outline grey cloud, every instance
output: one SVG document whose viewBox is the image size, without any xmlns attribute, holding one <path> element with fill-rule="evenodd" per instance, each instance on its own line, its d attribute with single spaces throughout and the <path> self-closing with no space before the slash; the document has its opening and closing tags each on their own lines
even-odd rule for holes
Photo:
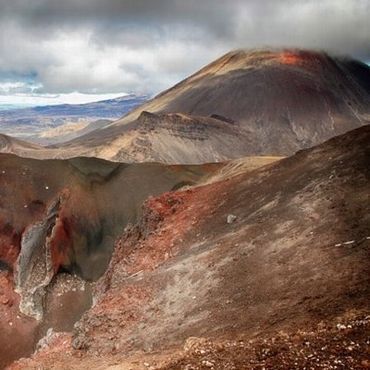
<svg viewBox="0 0 370 370">
<path fill-rule="evenodd" d="M 235 14 L 235 7 L 241 0 L 228 1 L 220 0 L 185 0 L 106 0 L 36 0 L 27 2 L 20 0 L 1 0 L 0 5 L 2 9 L 1 16 L 5 19 L 16 17 L 24 26 L 34 29 L 45 27 L 68 27 L 72 25 L 103 25 L 110 28 L 118 29 L 123 25 L 144 28 L 160 28 L 165 24 L 175 26 L 179 24 L 197 25 L 210 30 L 215 34 L 224 34 L 232 29 L 233 18 Z"/>
<path fill-rule="evenodd" d="M 370 0 L 160 0 L 35 0 L 31 1 L 17 0 L 0 0 L 0 83 L 2 73 L 34 74 L 36 81 L 42 85 L 41 92 L 58 93 L 75 91 L 96 93 L 129 91 L 156 92 L 169 86 L 230 49 L 271 46 L 286 46 L 324 49 L 336 54 L 348 54 L 366 61 L 370 61 Z"/>
</svg>

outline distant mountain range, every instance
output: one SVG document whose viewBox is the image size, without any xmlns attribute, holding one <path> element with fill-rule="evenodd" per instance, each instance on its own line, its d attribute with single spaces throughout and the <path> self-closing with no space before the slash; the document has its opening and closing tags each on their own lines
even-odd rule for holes
<svg viewBox="0 0 370 370">
<path fill-rule="evenodd" d="M 145 96 L 137 96 L 132 94 L 121 97 L 95 102 L 80 104 L 64 104 L 41 106 L 18 110 L 18 113 L 25 116 L 33 114 L 49 117 L 50 116 L 75 116 L 107 118 L 119 118 L 140 104 L 146 101 L 149 97 Z M 10 115 L 14 114 L 14 112 L 6 112 Z M 0 116 L 2 116 L 1 111 Z"/>
<path fill-rule="evenodd" d="M 147 100 L 149 96 L 138 96 L 130 94 L 125 96 L 113 99 L 83 104 L 65 104 L 13 109 L 8 105 L 2 107 L 6 110 L 0 110 L 0 133 L 25 139 L 42 144 L 50 144 L 65 141 L 89 132 L 121 117 Z"/>
<path fill-rule="evenodd" d="M 32 107 L 28 105 L 18 104 L 1 104 L 0 102 L 0 112 L 3 111 L 7 110 L 11 110 L 22 109 L 28 108 Z M 33 107 L 33 105 L 31 106 Z"/>
</svg>

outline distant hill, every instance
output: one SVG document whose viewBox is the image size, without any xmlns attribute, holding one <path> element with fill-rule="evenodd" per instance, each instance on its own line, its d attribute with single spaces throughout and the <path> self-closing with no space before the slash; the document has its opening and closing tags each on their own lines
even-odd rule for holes
<svg viewBox="0 0 370 370">
<path fill-rule="evenodd" d="M 3 153 L 10 153 L 15 154 L 20 156 L 24 155 L 27 157 L 29 153 L 29 152 L 41 150 L 43 148 L 39 146 L 38 145 L 21 140 L 11 137 L 6 135 L 0 134 L 0 152 Z"/>
<path fill-rule="evenodd" d="M 8 109 L 0 111 L 0 133 L 18 137 L 42 144 L 50 144 L 72 139 L 79 135 L 85 134 L 99 127 L 100 128 L 124 115 L 147 100 L 148 96 L 138 96 L 132 94 L 122 97 L 101 101 L 83 104 L 65 104 L 16 109 Z M 59 128 L 56 132 L 54 128 Z"/>
<path fill-rule="evenodd" d="M 109 118 L 120 117 L 147 100 L 148 96 L 138 96 L 131 94 L 125 96 L 101 101 L 82 104 L 65 104 L 45 106 L 41 106 L 27 109 L 22 111 L 27 114 L 27 111 L 36 113 L 37 114 L 45 116 L 77 116 L 94 117 Z"/>
</svg>

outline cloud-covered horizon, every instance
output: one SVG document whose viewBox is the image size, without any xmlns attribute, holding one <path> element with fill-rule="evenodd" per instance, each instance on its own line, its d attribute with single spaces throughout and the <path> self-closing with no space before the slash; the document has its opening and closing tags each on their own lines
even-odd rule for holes
<svg viewBox="0 0 370 370">
<path fill-rule="evenodd" d="M 0 0 L 0 95 L 29 94 L 68 94 L 74 92 L 85 94 L 111 94 L 124 92 L 147 93 L 156 93 L 170 86 L 226 52 L 236 48 L 289 47 L 322 49 L 337 55 L 348 55 L 366 62 L 370 62 L 370 0 L 219 0 L 58 0 Z"/>
</svg>

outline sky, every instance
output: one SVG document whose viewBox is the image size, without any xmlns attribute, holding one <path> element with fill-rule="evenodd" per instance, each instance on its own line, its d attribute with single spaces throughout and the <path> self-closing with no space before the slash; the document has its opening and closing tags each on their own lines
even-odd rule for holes
<svg viewBox="0 0 370 370">
<path fill-rule="evenodd" d="M 103 0 L 0 0 L 0 104 L 51 104 L 67 102 L 81 103 L 119 96 L 125 93 L 154 94 L 172 85 L 228 51 L 239 48 L 290 47 L 323 49 L 333 54 L 350 56 L 370 63 L 370 0 Z"/>
</svg>

